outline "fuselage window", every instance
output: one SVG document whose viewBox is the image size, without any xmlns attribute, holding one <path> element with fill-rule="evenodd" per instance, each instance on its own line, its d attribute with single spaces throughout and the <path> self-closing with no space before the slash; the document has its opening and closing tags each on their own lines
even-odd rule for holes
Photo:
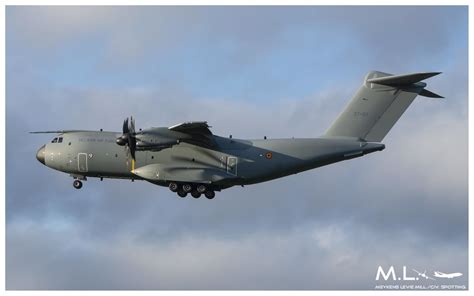
<svg viewBox="0 0 474 296">
<path fill-rule="evenodd" d="M 58 139 L 59 138 L 54 138 L 51 143 L 57 143 Z"/>
<path fill-rule="evenodd" d="M 64 138 L 60 137 L 58 139 L 58 143 L 62 143 L 63 139 Z"/>
</svg>

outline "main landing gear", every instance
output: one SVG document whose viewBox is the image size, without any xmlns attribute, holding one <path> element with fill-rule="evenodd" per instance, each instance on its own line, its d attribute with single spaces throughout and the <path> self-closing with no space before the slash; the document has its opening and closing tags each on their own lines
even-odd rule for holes
<svg viewBox="0 0 474 296">
<path fill-rule="evenodd" d="M 213 190 L 202 184 L 193 184 L 189 183 L 179 184 L 174 182 L 170 182 L 172 183 L 169 183 L 169 188 L 172 192 L 176 192 L 178 196 L 182 198 L 186 197 L 189 192 L 193 198 L 200 198 L 203 193 L 207 199 L 212 199 L 215 197 L 215 193 Z"/>
</svg>

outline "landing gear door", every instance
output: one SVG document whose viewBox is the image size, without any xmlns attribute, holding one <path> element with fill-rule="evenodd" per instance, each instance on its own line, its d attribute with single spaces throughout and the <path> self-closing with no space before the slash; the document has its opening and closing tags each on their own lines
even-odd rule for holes
<svg viewBox="0 0 474 296">
<path fill-rule="evenodd" d="M 78 171 L 81 172 L 86 172 L 88 171 L 87 158 L 87 153 L 78 153 Z"/>
<path fill-rule="evenodd" d="M 238 162 L 236 157 L 227 157 L 227 171 L 228 173 L 233 175 L 237 175 L 237 166 Z"/>
</svg>

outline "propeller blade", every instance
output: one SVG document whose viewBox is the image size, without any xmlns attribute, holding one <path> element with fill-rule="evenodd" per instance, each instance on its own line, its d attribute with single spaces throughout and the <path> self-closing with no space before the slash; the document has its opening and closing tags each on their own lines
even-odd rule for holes
<svg viewBox="0 0 474 296">
<path fill-rule="evenodd" d="M 133 160 L 135 160 L 135 153 L 136 147 L 136 143 L 135 139 L 133 139 L 129 148 L 130 148 L 130 153 L 132 157 Z"/>
<path fill-rule="evenodd" d="M 131 134 L 134 135 L 135 135 L 135 122 L 132 116 L 130 118 L 130 127 L 129 129 Z"/>
<path fill-rule="evenodd" d="M 123 126 L 123 134 L 127 134 L 129 132 L 128 125 L 128 119 L 127 117 L 124 121 Z"/>
<path fill-rule="evenodd" d="M 135 122 L 132 116 L 130 116 L 128 139 L 129 148 L 131 157 L 135 160 L 136 143 L 135 130 Z"/>
</svg>

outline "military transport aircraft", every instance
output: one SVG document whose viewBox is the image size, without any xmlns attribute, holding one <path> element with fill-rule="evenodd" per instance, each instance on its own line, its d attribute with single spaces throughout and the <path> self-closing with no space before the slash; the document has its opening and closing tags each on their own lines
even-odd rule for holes
<svg viewBox="0 0 474 296">
<path fill-rule="evenodd" d="M 341 161 L 359 157 L 386 148 L 381 142 L 386 135 L 417 95 L 434 98 L 443 98 L 425 89 L 426 84 L 420 81 L 441 73 L 438 72 L 418 73 L 396 76 L 382 72 L 372 71 L 367 74 L 361 87 L 346 107 L 329 128 L 324 135 L 318 138 L 262 139 L 245 140 L 213 135 L 207 122 L 187 122 L 168 127 L 162 127 L 136 130 L 133 118 L 126 119 L 123 124 L 122 133 L 101 131 L 79 130 L 45 131 L 32 133 L 58 133 L 51 141 L 39 149 L 36 156 L 41 163 L 51 168 L 70 174 L 74 179 L 73 186 L 79 190 L 82 186 L 82 181 L 89 177 L 104 178 L 118 178 L 136 180 L 145 180 L 154 184 L 167 187 L 181 197 L 185 197 L 189 192 L 194 198 L 198 198 L 203 194 L 209 199 L 214 198 L 215 192 L 237 185 L 243 186 L 267 181 Z"/>
</svg>

